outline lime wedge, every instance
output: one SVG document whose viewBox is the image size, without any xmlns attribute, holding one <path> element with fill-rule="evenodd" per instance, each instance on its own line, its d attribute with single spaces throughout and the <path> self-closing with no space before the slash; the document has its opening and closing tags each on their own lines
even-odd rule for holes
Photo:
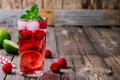
<svg viewBox="0 0 120 80">
<path fill-rule="evenodd" d="M 10 41 L 11 37 L 7 30 L 5 29 L 0 29 L 0 48 L 4 47 L 3 46 L 2 43 L 3 45 L 3 40 L 5 39 L 9 39 Z"/>
<path fill-rule="evenodd" d="M 19 47 L 18 46 L 16 43 L 10 40 L 5 39 L 3 42 L 3 47 L 7 53 L 15 54 L 18 50 Z"/>
</svg>

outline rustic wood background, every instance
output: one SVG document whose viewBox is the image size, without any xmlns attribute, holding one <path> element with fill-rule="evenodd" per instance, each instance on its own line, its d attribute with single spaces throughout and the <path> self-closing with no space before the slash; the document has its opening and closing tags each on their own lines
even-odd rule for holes
<svg viewBox="0 0 120 80">
<path fill-rule="evenodd" d="M 33 4 L 37 3 L 38 4 L 40 9 L 83 9 L 81 8 L 88 9 L 120 9 L 120 0 L 0 0 L 0 8 L 5 9 L 25 9 L 30 8 Z"/>
</svg>

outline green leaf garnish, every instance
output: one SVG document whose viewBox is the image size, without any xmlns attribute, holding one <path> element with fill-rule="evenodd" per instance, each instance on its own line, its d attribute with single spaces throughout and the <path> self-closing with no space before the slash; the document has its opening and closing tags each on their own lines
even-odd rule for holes
<svg viewBox="0 0 120 80">
<path fill-rule="evenodd" d="M 20 17 L 21 19 L 30 20 L 42 20 L 43 18 L 42 17 L 38 15 L 39 11 L 38 5 L 36 4 L 34 5 L 33 6 L 30 10 L 26 10 L 26 14 L 24 14 Z"/>
</svg>

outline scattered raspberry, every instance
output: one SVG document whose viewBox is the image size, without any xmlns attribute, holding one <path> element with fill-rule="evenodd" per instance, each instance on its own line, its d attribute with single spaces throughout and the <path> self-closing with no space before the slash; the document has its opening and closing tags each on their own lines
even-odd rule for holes
<svg viewBox="0 0 120 80">
<path fill-rule="evenodd" d="M 7 62 L 8 63 L 5 63 L 2 67 L 3 72 L 8 74 L 9 73 L 13 72 L 12 71 L 12 64 Z"/>
<path fill-rule="evenodd" d="M 58 60 L 58 64 L 59 64 L 61 68 L 63 68 L 67 66 L 67 62 L 65 58 L 59 58 Z"/>
<path fill-rule="evenodd" d="M 32 35 L 32 31 L 26 30 L 25 30 L 21 32 L 23 40 L 24 39 L 31 39 Z"/>
<path fill-rule="evenodd" d="M 60 72 L 60 66 L 57 62 L 53 62 L 50 66 L 50 69 L 54 72 Z"/>
<path fill-rule="evenodd" d="M 45 32 L 41 30 L 36 30 L 34 33 L 34 37 L 36 40 L 40 40 L 43 39 L 44 35 L 45 37 Z"/>
<path fill-rule="evenodd" d="M 52 52 L 51 51 L 47 49 L 46 51 L 45 49 L 45 58 L 50 58 L 52 56 Z"/>
</svg>

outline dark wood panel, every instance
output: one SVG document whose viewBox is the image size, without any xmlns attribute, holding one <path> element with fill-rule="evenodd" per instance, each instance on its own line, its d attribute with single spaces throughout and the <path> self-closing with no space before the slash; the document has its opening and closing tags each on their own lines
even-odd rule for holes
<svg viewBox="0 0 120 80">
<path fill-rule="evenodd" d="M 120 11 L 116 10 L 55 10 L 55 25 L 83 25 L 81 26 L 90 25 L 120 25 L 120 18 L 119 14 L 120 16 Z"/>
</svg>

